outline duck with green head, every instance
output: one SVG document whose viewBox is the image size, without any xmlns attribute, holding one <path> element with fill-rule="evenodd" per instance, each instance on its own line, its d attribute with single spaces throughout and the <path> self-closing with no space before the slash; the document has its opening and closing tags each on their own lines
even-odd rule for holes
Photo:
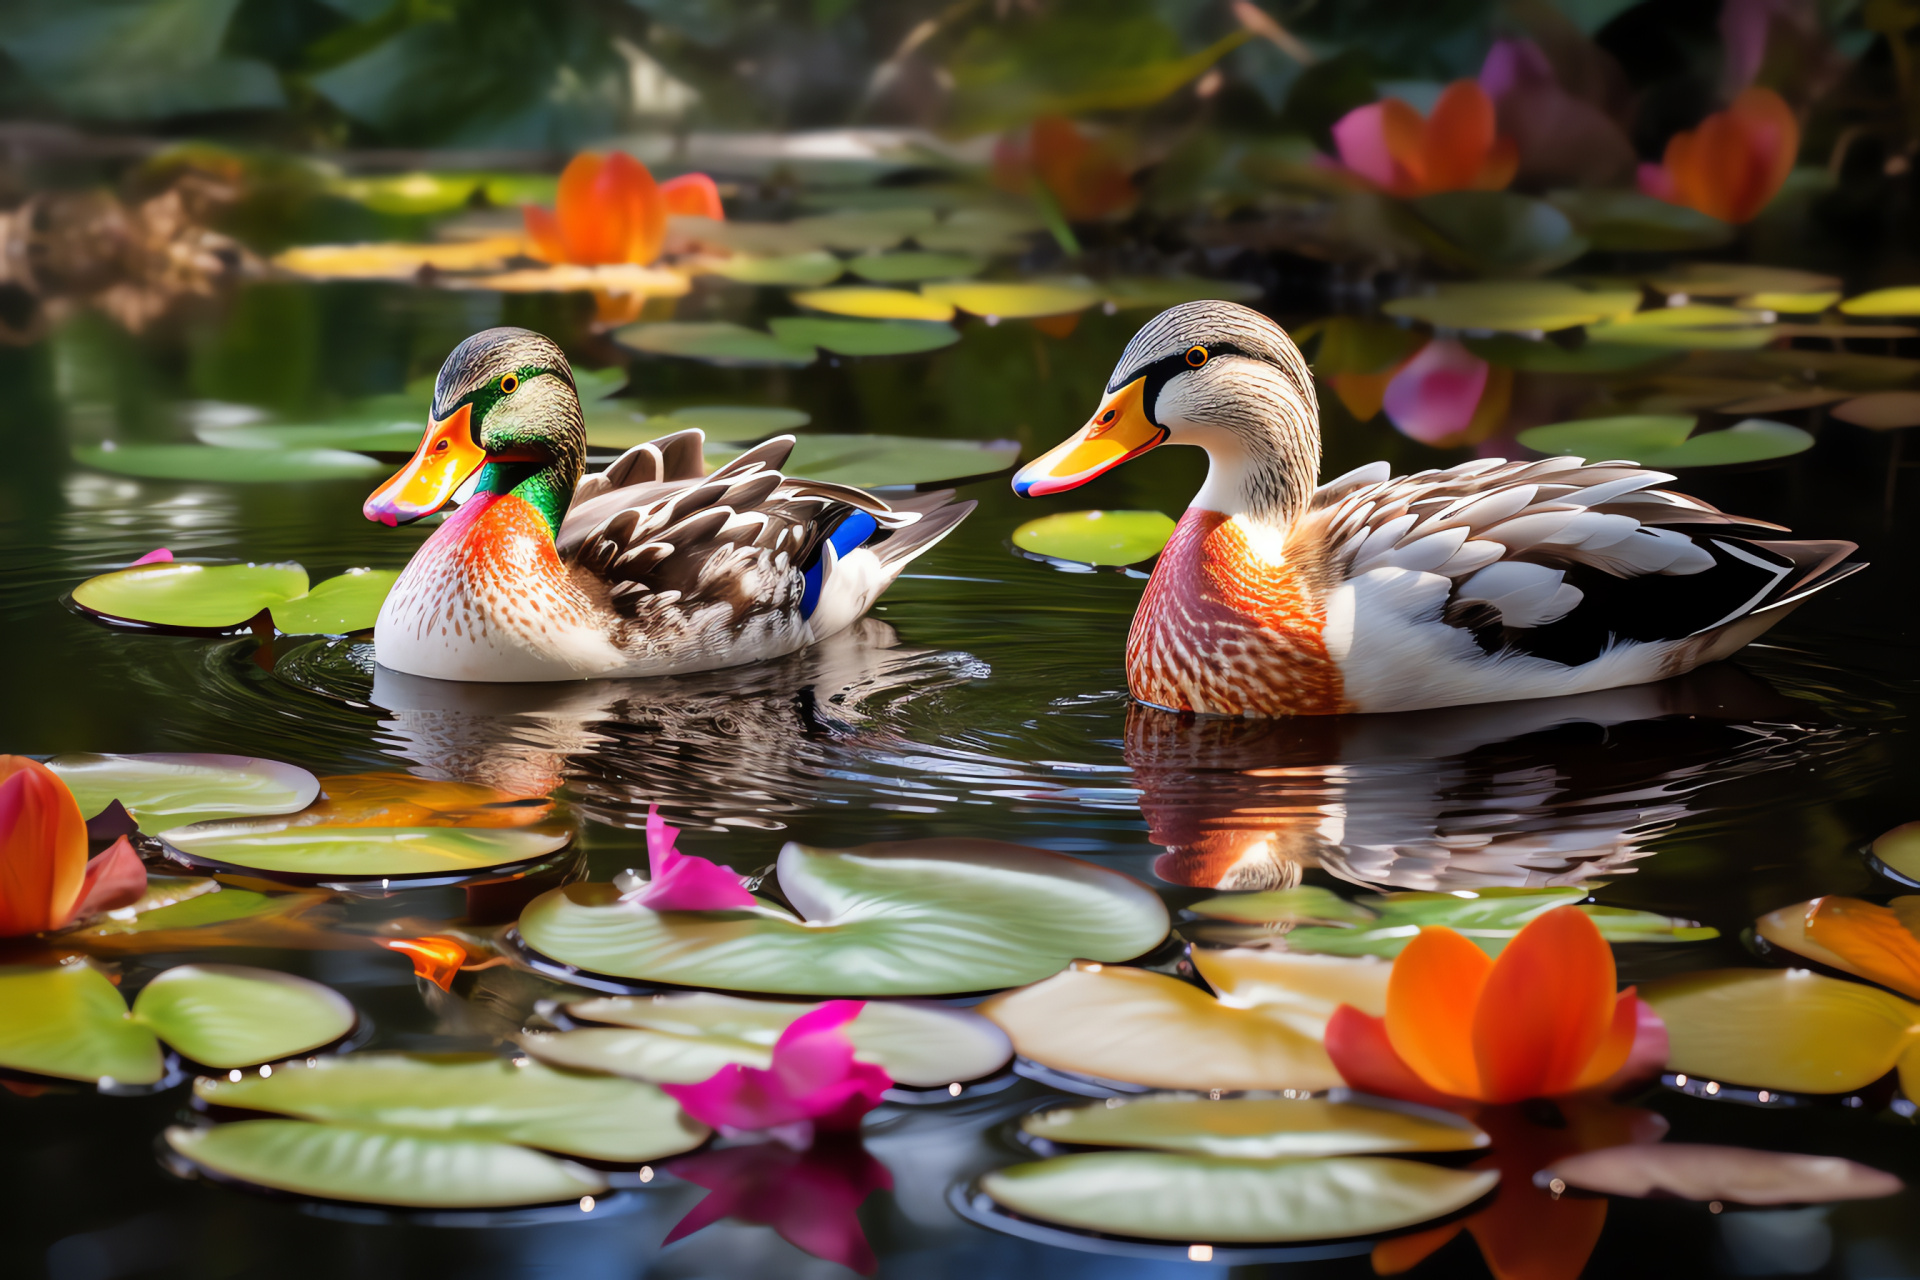
<svg viewBox="0 0 1920 1280">
<path fill-rule="evenodd" d="M 537 681 L 656 675 L 717 668 L 785 655 L 832 634 L 861 617 L 906 565 L 949 533 L 975 506 L 942 491 L 892 503 L 857 488 L 783 476 L 793 436 L 774 437 L 707 476 L 702 432 L 684 431 L 631 449 L 601 472 L 583 477 L 587 435 L 569 363 L 556 343 L 524 328 L 494 328 L 468 338 L 449 355 L 436 380 L 429 427 L 413 459 L 364 503 L 366 517 L 393 527 L 436 513 L 472 478 L 473 494 L 418 549 L 384 603 L 375 628 L 375 660 L 393 671 L 448 680 Z"/>
</svg>

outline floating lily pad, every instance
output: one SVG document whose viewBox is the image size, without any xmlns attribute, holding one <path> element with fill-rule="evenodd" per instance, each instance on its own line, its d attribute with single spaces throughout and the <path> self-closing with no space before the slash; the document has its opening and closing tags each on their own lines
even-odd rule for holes
<svg viewBox="0 0 1920 1280">
<path fill-rule="evenodd" d="M 1044 317 L 1078 312 L 1101 301 L 1102 292 L 1089 281 L 1075 280 L 1039 280 L 1023 282 L 963 281 L 932 282 L 922 286 L 921 293 L 927 298 L 976 315 L 1012 319 Z"/>
<path fill-rule="evenodd" d="M 144 479 L 230 483 L 282 483 L 370 477 L 386 473 L 388 465 L 360 454 L 336 449 L 256 449 L 222 448 L 198 444 L 131 444 L 74 449 L 75 461 L 97 470 Z"/>
<path fill-rule="evenodd" d="M 220 866 L 302 877 L 358 879 L 457 875 L 538 859 L 568 846 L 570 832 L 522 828 L 463 828 L 446 826 L 334 827 L 257 820 L 244 822 L 202 823 L 161 832 L 162 841 L 192 858 Z"/>
<path fill-rule="evenodd" d="M 1920 316 L 1920 287 L 1911 285 L 1872 291 L 1844 301 L 1838 307 L 1843 314 L 1858 316 Z"/>
<path fill-rule="evenodd" d="M 1775 290 L 1757 292 L 1741 296 L 1736 303 L 1738 307 L 1771 311 L 1793 315 L 1810 315 L 1825 311 L 1840 301 L 1841 295 L 1838 290 L 1820 290 L 1793 292 Z M 1846 329 L 1841 326 L 1826 326 L 1837 337 L 1847 337 Z"/>
<path fill-rule="evenodd" d="M 982 257 L 965 253 L 945 253 L 909 250 L 878 254 L 867 254 L 855 258 L 846 265 L 852 272 L 863 279 L 881 284 L 910 283 L 926 280 L 948 279 L 972 276 L 984 269 L 986 262 Z"/>
<path fill-rule="evenodd" d="M 992 989 L 1030 982 L 1058 971 L 1075 957 L 1126 960 L 1158 944 L 1168 928 L 1165 909 L 1157 895 L 1128 877 L 1061 855 L 988 841 L 946 840 L 874 845 L 839 852 L 788 843 L 778 857 L 778 884 L 802 916 L 765 902 L 750 911 L 658 912 L 621 898 L 611 885 L 575 884 L 541 895 L 522 912 L 518 928 L 528 946 L 561 963 L 627 979 L 738 991 L 831 996 L 933 995 Z"/>
<path fill-rule="evenodd" d="M 934 484 L 989 475 L 1011 468 L 1018 459 L 1019 445 L 1012 441 L 981 441 L 889 436 L 812 434 L 800 436 L 783 472 L 790 475 L 868 488 Z M 709 465 L 717 465 L 738 455 L 739 447 L 718 446 L 708 450 Z"/>
<path fill-rule="evenodd" d="M 1514 332 L 1549 332 L 1590 324 L 1633 312 L 1641 300 L 1638 290 L 1589 290 L 1557 281 L 1488 281 L 1444 285 L 1431 294 L 1393 299 L 1381 305 L 1386 314 L 1419 320 L 1439 327 Z"/>
<path fill-rule="evenodd" d="M 222 448 L 285 451 L 311 450 L 412 453 L 425 433 L 424 421 L 404 419 L 386 423 L 362 422 L 310 425 L 266 424 L 196 426 L 194 435 L 205 444 Z"/>
<path fill-rule="evenodd" d="M 1648 283 L 1662 293 L 1718 298 L 1730 298 L 1765 292 L 1803 293 L 1836 289 L 1841 283 L 1837 277 L 1789 268 L 1733 262 L 1686 262 L 1666 266 L 1651 275 Z"/>
<path fill-rule="evenodd" d="M 739 283 L 790 287 L 824 285 L 840 277 L 846 267 L 838 257 L 822 251 L 769 257 L 739 256 L 703 260 L 698 269 L 705 273 L 718 275 Z"/>
<path fill-rule="evenodd" d="M 335 1200 L 430 1208 L 499 1207 L 573 1200 L 607 1191 L 605 1179 L 593 1170 L 511 1144 L 459 1138 L 432 1138 L 292 1120 L 250 1120 L 207 1128 L 170 1127 L 165 1134 L 169 1146 L 181 1156 L 216 1176 L 287 1192 Z"/>
<path fill-rule="evenodd" d="M 1022 1120 L 1023 1132 L 1056 1144 L 1138 1148 L 1250 1159 L 1464 1151 L 1487 1147 L 1490 1140 L 1478 1127 L 1445 1111 L 1324 1098 L 1298 1099 L 1251 1097 L 1212 1099 L 1197 1095 L 1159 1094 L 1051 1109 L 1030 1114 Z"/>
<path fill-rule="evenodd" d="M 844 209 L 797 219 L 788 224 L 790 231 L 826 247 L 850 251 L 884 250 L 919 232 L 933 228 L 936 224 L 936 215 L 932 208 L 909 206 L 889 208 Z"/>
<path fill-rule="evenodd" d="M 107 977 L 83 962 L 51 967 L 0 969 L 0 1068 L 89 1082 L 107 1079 L 123 1084 L 148 1085 L 163 1079 L 164 1067 L 160 1045 L 150 1031 L 132 1021 L 123 998 Z"/>
<path fill-rule="evenodd" d="M 517 234 L 443 243 L 374 242 L 370 243 L 296 246 L 274 257 L 275 265 L 286 271 L 316 279 L 408 280 L 424 268 L 452 272 L 494 270 L 527 251 L 524 239 Z"/>
<path fill-rule="evenodd" d="M 339 178 L 328 184 L 330 192 L 361 204 L 378 213 L 402 216 L 428 215 L 449 212 L 464 207 L 486 179 L 481 174 L 445 174 L 417 171 L 403 174 Z"/>
<path fill-rule="evenodd" d="M 1157 555 L 1172 535 L 1176 522 L 1158 511 L 1110 511 L 1094 510 L 1059 513 L 1028 521 L 1017 527 L 1010 537 L 1015 547 L 1032 555 L 1071 562 L 1107 566 L 1121 566 L 1141 563 Z"/>
<path fill-rule="evenodd" d="M 1576 229 L 1567 215 L 1550 203 L 1508 191 L 1450 191 L 1409 201 L 1405 207 L 1407 227 L 1437 258 L 1451 266 L 1492 274 L 1537 275 L 1572 261 L 1590 248 L 1590 241 Z"/>
<path fill-rule="evenodd" d="M 811 345 L 795 347 L 770 334 L 724 322 L 649 322 L 627 325 L 614 333 L 617 341 L 640 352 L 701 360 L 720 365 L 802 366 L 813 363 L 818 354 Z"/>
<path fill-rule="evenodd" d="M 1202 899 L 1190 904 L 1187 909 L 1203 917 L 1258 924 L 1295 923 L 1363 924 L 1377 919 L 1376 913 L 1325 888 L 1310 885 L 1284 889 L 1230 894 Z"/>
<path fill-rule="evenodd" d="M 508 1142 L 566 1155 L 615 1162 L 640 1162 L 676 1154 L 699 1145 L 710 1133 L 657 1087 L 608 1076 L 559 1071 L 536 1062 L 519 1065 L 492 1055 L 434 1055 L 395 1053 L 360 1053 L 289 1064 L 268 1077 L 244 1076 L 240 1081 L 203 1077 L 194 1084 L 195 1097 L 211 1105 L 277 1113 L 299 1119 L 417 1135 Z"/>
<path fill-rule="evenodd" d="M 1871 857 L 1886 873 L 1909 884 L 1920 884 L 1920 821 L 1898 825 L 1878 837 L 1868 846 Z"/>
<path fill-rule="evenodd" d="M 1843 1158 L 1686 1143 L 1632 1143 L 1567 1155 L 1534 1176 L 1536 1185 L 1550 1188 L 1554 1182 L 1595 1193 L 1640 1198 L 1657 1195 L 1682 1199 L 1754 1205 L 1807 1204 L 1882 1197 L 1899 1193 L 1905 1186 L 1898 1177 Z"/>
<path fill-rule="evenodd" d="M 1594 342 L 1678 350 L 1751 350 L 1764 346 L 1779 335 L 1770 327 L 1766 313 L 1738 308 L 1692 304 L 1681 306 L 1653 308 L 1588 326 L 1587 338 Z"/>
<path fill-rule="evenodd" d="M 115 571 L 86 580 L 72 591 L 75 605 L 107 622 L 200 634 L 223 634 L 247 629 L 264 610 L 277 629 L 294 634 L 345 633 L 373 627 L 381 604 L 399 575 L 396 571 L 357 569 L 324 581 L 309 592 L 307 572 L 298 564 L 203 565 L 172 561 Z"/>
<path fill-rule="evenodd" d="M 1595 249 L 1604 252 L 1666 252 L 1708 248 L 1727 242 L 1734 234 L 1732 225 L 1687 207 L 1673 204 L 1636 191 L 1597 190 L 1562 190 L 1549 193 L 1548 200 L 1566 216 Z"/>
<path fill-rule="evenodd" d="M 1810 449 L 1814 439 L 1800 428 L 1761 419 L 1749 419 L 1725 429 L 1690 436 L 1697 420 L 1687 415 L 1630 415 L 1554 424 L 1522 431 L 1517 439 L 1525 447 L 1546 454 L 1572 454 L 1594 460 L 1628 460 L 1656 469 L 1727 465 L 1772 460 Z"/>
<path fill-rule="evenodd" d="M 289 634 L 343 634 L 371 629 L 377 620 L 381 606 L 399 576 L 399 570 L 352 569 L 323 582 L 304 595 L 273 605 L 270 614 L 277 630 Z"/>
<path fill-rule="evenodd" d="M 812 345 L 835 354 L 849 356 L 879 356 L 917 353 L 943 348 L 959 341 L 959 332 L 946 323 L 918 321 L 880 321 L 807 317 L 776 317 L 767 322 L 775 337 L 791 346 Z"/>
<path fill-rule="evenodd" d="M 823 242 L 803 228 L 796 230 L 791 224 L 711 219 L 683 215 L 669 218 L 669 233 L 676 237 L 684 237 L 705 246 L 727 249 L 742 254 L 769 256 L 791 256 L 815 252 L 821 249 Z"/>
<path fill-rule="evenodd" d="M 46 763 L 72 790 L 84 814 L 97 814 L 117 799 L 142 826 L 152 831 L 188 822 L 227 820 L 241 817 L 293 813 L 313 803 L 320 786 L 313 774 L 290 764 L 244 756 L 172 753 L 117 755 L 73 753 L 50 758 Z"/>
<path fill-rule="evenodd" d="M 1877 988 L 1799 970 L 1716 970 L 1643 984 L 1640 992 L 1665 1022 L 1670 1040 L 1669 1069 L 1701 1079 L 1798 1092 L 1839 1093 L 1864 1087 L 1892 1070 L 1920 1034 L 1920 1006 Z"/>
<path fill-rule="evenodd" d="M 1586 891 L 1576 887 L 1545 888 L 1493 887 L 1463 897 L 1450 892 L 1408 892 L 1369 896 L 1364 902 L 1378 913 L 1372 920 L 1341 927 L 1306 923 L 1286 935 L 1289 949 L 1321 954 L 1396 957 L 1423 927 L 1444 926 L 1456 930 L 1491 955 L 1497 956 L 1527 923 L 1558 906 L 1572 904 L 1591 918 L 1609 943 L 1699 941 L 1718 937 L 1717 930 L 1655 914 L 1580 902 Z"/>
<path fill-rule="evenodd" d="M 790 1022 L 817 1006 L 702 993 L 644 998 L 602 998 L 569 1004 L 568 1014 L 582 1020 L 617 1024 L 552 1033 L 530 1033 L 522 1040 L 529 1053 L 560 1066 L 600 1071 L 663 1083 L 696 1083 L 731 1062 L 763 1069 L 770 1065 L 772 1046 Z M 935 1087 L 977 1079 L 1001 1069 L 1012 1056 L 1011 1045 L 992 1022 L 970 1011 L 907 1002 L 869 1001 L 856 1019 L 843 1028 L 862 1060 L 882 1065 L 895 1082 L 916 1087 Z"/>
<path fill-rule="evenodd" d="M 329 988 L 304 978 L 268 970 L 217 964 L 194 964 L 169 969 L 150 982 L 133 1002 L 133 1017 L 190 1060 L 215 1068 L 239 1067 L 298 1054 L 340 1039 L 353 1028 L 357 1016 L 351 1003 Z"/>
<path fill-rule="evenodd" d="M 326 898 L 320 894 L 268 894 L 221 884 L 208 877 L 166 877 L 149 874 L 149 895 L 125 910 L 131 918 L 122 918 L 118 912 L 67 935 L 88 942 L 117 939 L 134 940 L 141 935 L 190 930 L 292 912 Z M 205 891 L 179 897 L 150 906 L 156 885 L 170 881 L 185 882 L 205 886 Z"/>
<path fill-rule="evenodd" d="M 1871 393 L 1853 398 L 1831 410 L 1832 416 L 1852 424 L 1878 430 L 1898 429 L 1920 425 L 1920 391 L 1887 391 Z"/>
<path fill-rule="evenodd" d="M 1194 949 L 1193 962 L 1221 997 L 1188 982 L 1144 969 L 1080 963 L 1044 981 L 990 998 L 979 1009 L 1008 1033 L 1019 1055 L 1057 1071 L 1157 1088 L 1197 1090 L 1324 1090 L 1344 1084 L 1321 1043 L 1327 1021 L 1342 1002 L 1377 1016 L 1384 1013 L 1389 964 L 1376 960 L 1244 951 Z"/>
<path fill-rule="evenodd" d="M 1019 1214 L 1077 1228 L 1138 1238 L 1229 1243 L 1299 1241 L 1364 1236 L 1394 1230 L 1454 1213 L 1486 1195 L 1500 1180 L 1496 1170 L 1457 1170 L 1408 1160 L 1363 1156 L 1310 1159 L 1248 1160 L 1158 1152 L 1100 1152 L 1064 1156 L 993 1171 L 980 1178 L 981 1189 L 1003 1206 Z"/>
<path fill-rule="evenodd" d="M 832 314 L 866 319 L 887 320 L 912 320 L 946 322 L 954 316 L 954 308 L 950 303 L 905 290 L 876 287 L 847 286 L 794 293 L 791 298 L 797 305 Z"/>
</svg>

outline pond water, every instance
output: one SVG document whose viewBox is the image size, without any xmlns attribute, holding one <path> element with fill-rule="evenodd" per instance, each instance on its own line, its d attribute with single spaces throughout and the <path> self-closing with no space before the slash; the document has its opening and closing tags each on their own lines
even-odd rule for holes
<svg viewBox="0 0 1920 1280">
<path fill-rule="evenodd" d="M 829 847 L 938 836 L 988 837 L 1067 853 L 1144 879 L 1176 910 L 1218 888 L 1443 889 L 1577 883 L 1603 903 L 1701 921 L 1718 940 L 1620 947 L 1622 981 L 1753 960 L 1747 933 L 1758 914 L 1823 894 L 1887 895 L 1860 846 L 1916 814 L 1915 484 L 1882 434 L 1803 410 L 1773 415 L 1815 430 L 1813 449 L 1774 463 L 1686 471 L 1676 488 L 1810 536 L 1857 540 L 1872 568 L 1823 594 L 1734 660 L 1672 683 L 1568 700 L 1364 718 L 1254 724 L 1186 719 L 1128 704 L 1121 653 L 1142 575 L 1067 571 L 1011 550 L 1013 527 L 1050 510 L 1183 508 L 1204 473 L 1198 451 L 1168 449 L 1061 498 L 1018 500 L 1002 475 L 962 485 L 979 510 L 889 592 L 867 622 L 814 651 L 760 667 L 675 679 L 476 689 L 374 673 L 367 640 L 137 635 L 103 628 L 62 604 L 73 585 L 163 545 L 182 557 L 301 561 L 316 580 L 353 566 L 402 567 L 426 530 L 389 530 L 360 518 L 366 479 L 230 485 L 136 479 L 77 466 L 74 447 L 185 440 L 223 404 L 257 405 L 292 420 L 429 376 L 460 336 L 502 322 L 552 333 L 583 369 L 626 361 L 574 297 L 521 299 L 381 284 L 268 284 L 139 339 L 83 314 L 34 346 L 0 349 L 0 661 L 12 676 L 0 715 L 9 751 L 227 752 L 288 761 L 324 775 L 397 768 L 529 793 L 556 790 L 584 816 L 584 877 L 603 881 L 642 860 L 649 804 L 683 827 L 682 849 L 750 873 L 769 866 L 784 840 Z M 62 1090 L 0 1097 L 8 1273 L 57 1277 L 266 1275 L 677 1276 L 847 1274 L 754 1224 L 730 1218 L 667 1247 L 662 1239 L 703 1193 L 684 1180 L 617 1192 L 594 1206 L 435 1219 L 262 1195 L 169 1173 L 157 1137 L 189 1104 L 182 1089 L 129 1099 Z M 1067 336 L 965 318 L 959 344 L 933 353 L 766 371 L 634 358 L 631 393 L 650 411 L 688 403 L 788 405 L 811 414 L 811 431 L 1017 441 L 1028 458 L 1085 421 L 1124 342 L 1150 312 L 1092 309 Z M 1198 1269 L 1164 1253 L 1095 1252 L 993 1232 L 955 1215 L 948 1189 L 1023 1155 L 1007 1126 L 1050 1094 L 1027 1082 L 933 1107 L 888 1106 L 868 1120 L 867 1147 L 892 1177 L 858 1212 L 882 1276 L 1158 1276 Z M 1659 1200 L 1610 1203 L 1588 1275 L 1920 1275 L 1911 1192 L 1830 1207 L 1738 1210 Z M 348 996 L 370 1022 L 369 1048 L 493 1049 L 561 986 L 514 966 L 462 974 L 447 992 L 417 979 L 404 955 L 351 945 L 168 951 L 125 958 L 126 980 L 194 959 L 257 964 L 318 978 Z M 1845 1155 L 1920 1182 L 1913 1127 L 1886 1081 L 1851 1097 L 1759 1108 L 1656 1085 L 1630 1101 L 1667 1119 L 1673 1139 Z M 1649 371 L 1518 374 L 1514 423 L 1478 446 L 1436 450 L 1344 410 L 1325 384 L 1326 477 L 1378 457 L 1402 472 L 1500 453 L 1513 428 L 1561 418 L 1539 406 L 1613 397 L 1631 380 L 1669 373 L 1676 354 Z M 518 909 L 453 889 L 395 889 L 344 898 L 343 921 L 495 924 Z M 1311 278 L 1275 281 L 1261 304 L 1297 331 L 1326 319 L 1331 297 Z M 1372 1275 L 1365 1249 L 1242 1263 L 1236 1275 Z M 1421 1265 L 1420 1275 L 1485 1274 L 1481 1243 L 1463 1234 Z M 679 310 L 697 316 L 732 286 L 709 280 Z M 1523 1242 L 1508 1242 L 1504 1275 L 1529 1276 Z"/>
</svg>

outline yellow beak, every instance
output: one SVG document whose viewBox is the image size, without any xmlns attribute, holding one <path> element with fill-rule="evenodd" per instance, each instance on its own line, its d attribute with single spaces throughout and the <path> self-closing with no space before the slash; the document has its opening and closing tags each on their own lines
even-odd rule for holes
<svg viewBox="0 0 1920 1280">
<path fill-rule="evenodd" d="M 1044 496 L 1077 487 L 1166 440 L 1168 431 L 1148 420 L 1144 404 L 1144 376 L 1109 394 L 1086 425 L 1059 445 L 1021 468 L 1012 479 L 1015 492 L 1024 497 Z"/>
<path fill-rule="evenodd" d="M 396 474 L 370 496 L 362 507 L 365 517 L 390 527 L 422 518 L 440 509 L 472 473 L 488 460 L 486 452 L 473 437 L 470 427 L 472 406 L 465 403 L 445 419 L 431 423 L 414 457 Z"/>
</svg>

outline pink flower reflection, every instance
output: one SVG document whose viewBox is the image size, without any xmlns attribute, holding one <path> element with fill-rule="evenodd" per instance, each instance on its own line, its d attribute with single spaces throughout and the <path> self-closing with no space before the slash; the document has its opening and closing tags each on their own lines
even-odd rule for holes
<svg viewBox="0 0 1920 1280">
<path fill-rule="evenodd" d="M 667 825 L 659 815 L 657 805 L 650 808 L 647 826 L 650 878 L 645 886 L 626 897 L 656 911 L 703 911 L 753 907 L 756 901 L 734 872 L 707 859 L 681 853 L 674 847 L 680 830 Z"/>
<path fill-rule="evenodd" d="M 857 1131 L 861 1117 L 876 1106 L 893 1081 L 881 1066 L 855 1061 L 853 1044 L 839 1028 L 859 1015 L 865 1002 L 835 999 L 806 1014 L 788 1026 L 774 1046 L 770 1070 L 730 1064 L 699 1084 L 660 1086 L 694 1118 L 724 1133 L 768 1129 L 797 1147 L 809 1141 L 814 1130 Z"/>
<path fill-rule="evenodd" d="M 1382 406 L 1395 427 L 1405 435 L 1432 446 L 1453 442 L 1468 432 L 1487 386 L 1490 366 L 1454 339 L 1438 338 L 1429 342 L 1393 376 L 1386 389 Z"/>
<path fill-rule="evenodd" d="M 669 1245 L 725 1217 L 771 1227 L 785 1240 L 809 1254 L 869 1275 L 878 1267 L 855 1211 L 873 1191 L 893 1188 L 891 1173 L 855 1141 L 826 1141 L 799 1152 L 779 1143 L 762 1143 L 709 1150 L 675 1160 L 666 1166 L 668 1172 L 711 1190 L 665 1237 Z"/>
</svg>

